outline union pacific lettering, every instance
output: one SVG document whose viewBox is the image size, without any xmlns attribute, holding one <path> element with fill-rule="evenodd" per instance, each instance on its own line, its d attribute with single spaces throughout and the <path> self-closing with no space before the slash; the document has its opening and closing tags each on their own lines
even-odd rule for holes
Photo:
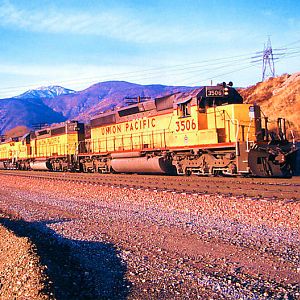
<svg viewBox="0 0 300 300">
<path fill-rule="evenodd" d="M 50 138 L 38 140 L 39 145 L 46 145 L 59 144 L 60 142 L 60 137 L 52 137 L 54 138 Z"/>
<path fill-rule="evenodd" d="M 101 134 L 103 135 L 107 135 L 121 133 L 125 134 L 130 132 L 154 128 L 156 125 L 155 117 L 150 119 L 144 119 L 136 120 L 120 124 L 114 125 L 109 126 L 101 128 Z"/>
</svg>

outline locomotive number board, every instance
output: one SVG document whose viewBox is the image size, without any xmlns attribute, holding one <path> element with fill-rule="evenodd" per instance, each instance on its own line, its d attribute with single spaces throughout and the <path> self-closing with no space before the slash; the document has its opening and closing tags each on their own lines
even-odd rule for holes
<svg viewBox="0 0 300 300">
<path fill-rule="evenodd" d="M 219 86 L 215 87 L 206 87 L 206 97 L 223 97 L 224 95 L 224 91 L 223 87 L 218 87 Z"/>
</svg>

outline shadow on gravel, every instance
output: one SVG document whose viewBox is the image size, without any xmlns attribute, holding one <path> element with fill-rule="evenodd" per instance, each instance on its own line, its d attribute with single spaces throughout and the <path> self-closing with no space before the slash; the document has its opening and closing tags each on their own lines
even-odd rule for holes
<svg viewBox="0 0 300 300">
<path fill-rule="evenodd" d="M 55 231 L 47 227 L 47 224 L 62 222 L 67 222 L 68 220 L 62 220 L 35 222 L 28 222 L 21 220 L 14 220 L 7 218 L 0 218 L 0 223 L 20 237 L 28 237 L 35 245 L 42 264 L 46 266 L 46 273 L 50 279 L 49 291 L 53 292 L 55 298 L 60 300 L 71 299 L 126 299 L 129 292 L 130 284 L 125 278 L 126 266 L 122 263 L 117 251 L 113 244 L 96 242 L 71 240 L 58 235 Z"/>
</svg>

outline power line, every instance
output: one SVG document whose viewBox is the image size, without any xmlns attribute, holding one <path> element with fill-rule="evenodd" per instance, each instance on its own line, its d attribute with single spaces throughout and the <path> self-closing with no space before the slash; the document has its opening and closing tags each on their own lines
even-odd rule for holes
<svg viewBox="0 0 300 300">
<path fill-rule="evenodd" d="M 213 69 L 205 70 L 199 70 L 196 72 L 192 72 L 194 73 L 198 74 L 196 75 L 206 74 L 210 72 L 214 72 L 221 69 L 227 69 L 231 67 L 235 67 L 236 65 L 231 63 L 229 64 L 223 65 L 219 67 Z M 195 74 L 192 76 L 187 77 L 182 80 L 184 82 L 186 82 L 195 77 Z M 244 62 L 244 63 L 239 61 L 239 67 L 244 65 L 248 66 L 250 62 L 248 61 Z"/>
<path fill-rule="evenodd" d="M 114 73 L 109 75 L 110 77 L 125 76 L 131 78 L 139 77 L 142 76 L 155 74 L 163 72 L 177 72 L 190 69 L 210 66 L 214 66 L 219 64 L 223 61 L 227 63 L 233 61 L 231 62 L 237 61 L 236 59 L 241 58 L 237 60 L 241 61 L 242 57 L 246 57 L 243 59 L 248 59 L 250 55 L 254 53 L 248 53 L 246 54 L 238 55 L 206 60 L 188 63 L 175 65 L 171 66 L 158 67 L 141 70 L 126 72 Z M 92 76 L 94 77 L 88 77 L 77 79 L 65 80 L 60 82 L 60 84 L 64 84 L 68 83 L 72 84 L 79 83 L 83 83 L 87 80 L 99 80 L 99 77 Z M 0 91 L 12 92 L 16 89 L 23 88 L 29 88 L 36 87 L 36 85 L 24 85 L 20 86 L 13 86 L 0 89 Z M 234 58 L 235 60 L 231 60 Z"/>
<path fill-rule="evenodd" d="M 263 51 L 254 52 L 244 54 L 205 60 L 169 66 L 156 67 L 128 72 L 123 72 L 111 74 L 106 77 L 101 79 L 95 76 L 69 80 L 61 81 L 60 84 L 70 83 L 75 84 L 77 83 L 82 84 L 86 82 L 92 85 L 91 80 L 104 81 L 110 79 L 111 81 L 113 77 L 127 76 L 125 77 L 131 79 L 137 78 L 140 79 L 154 78 L 160 74 L 175 74 L 179 72 L 182 74 L 200 74 L 210 72 L 229 67 L 238 61 L 240 67 L 242 62 L 245 66 L 247 62 L 251 64 L 245 67 L 252 67 L 251 63 L 255 64 L 258 62 L 262 62 L 262 60 L 250 61 L 250 55 L 257 55 L 252 57 L 252 59 L 262 57 Z M 276 50 L 284 51 L 279 53 L 274 53 L 275 49 L 271 47 L 273 58 L 273 62 L 286 58 L 291 58 L 297 56 L 299 47 L 289 47 L 281 48 L 285 46 L 297 44 L 300 40 L 280 47 Z M 23 86 L 18 86 L 1 88 L 0 91 L 11 92 L 11 93 L 21 88 L 37 87 L 34 85 L 25 85 Z M 182 81 L 184 81 L 192 78 L 195 76 L 190 76 Z M 223 74 L 210 77 L 207 79 L 215 78 Z M 237 71 L 245 69 L 244 67 L 241 69 L 237 69 Z M 235 71 L 230 72 L 224 75 L 232 73 Z M 269 66 L 265 63 L 265 67 Z M 264 50 L 266 52 L 266 46 Z M 269 48 L 267 44 L 267 49 Z M 275 74 L 275 67 L 274 72 Z"/>
<path fill-rule="evenodd" d="M 300 40 L 298 40 L 284 45 L 282 47 L 288 46 L 300 43 Z"/>
<path fill-rule="evenodd" d="M 251 64 L 246 66 L 242 68 L 238 68 L 228 72 L 216 75 L 215 75 L 211 77 L 204 78 L 199 80 L 198 82 L 203 81 L 211 80 L 219 77 L 238 72 L 242 70 L 248 69 L 254 67 L 258 65 L 258 63 L 254 64 Z M 191 85 L 195 84 L 197 83 L 191 83 Z"/>
</svg>

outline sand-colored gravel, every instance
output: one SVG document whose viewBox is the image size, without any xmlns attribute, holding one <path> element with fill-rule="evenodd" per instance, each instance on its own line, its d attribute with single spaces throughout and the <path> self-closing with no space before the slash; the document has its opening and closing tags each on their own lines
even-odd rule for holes
<svg viewBox="0 0 300 300">
<path fill-rule="evenodd" d="M 10 220 L 3 218 L 2 223 L 7 227 L 34 241 L 41 259 L 47 267 L 47 274 L 51 279 L 55 297 L 59 299 L 238 299 L 299 299 L 300 295 L 300 234 L 300 203 L 293 199 L 267 200 L 262 197 L 230 196 L 215 194 L 192 194 L 134 188 L 107 186 L 89 183 L 32 178 L 20 178 L 16 176 L 0 176 L 2 183 L 0 187 L 0 210 L 11 216 Z"/>
</svg>

